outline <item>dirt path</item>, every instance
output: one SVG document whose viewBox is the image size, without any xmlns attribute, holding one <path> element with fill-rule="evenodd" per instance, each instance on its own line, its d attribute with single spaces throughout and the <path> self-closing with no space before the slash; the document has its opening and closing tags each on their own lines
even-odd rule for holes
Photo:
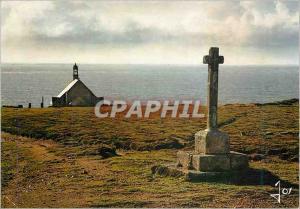
<svg viewBox="0 0 300 209">
<path fill-rule="evenodd" d="M 6 187 L 2 191 L 2 207 L 70 207 L 74 205 L 85 207 L 86 205 L 86 195 L 79 189 L 83 183 L 86 179 L 87 173 L 98 173 L 93 170 L 93 161 L 85 162 L 89 160 L 84 158 L 80 159 L 70 157 L 65 153 L 53 151 L 62 149 L 64 148 L 52 141 L 48 140 L 34 140 L 30 138 L 15 136 L 3 132 L 2 137 L 3 144 L 8 143 L 13 144 L 18 151 L 16 156 L 17 160 L 13 177 Z M 81 164 L 86 166 L 88 171 L 85 171 Z"/>
</svg>

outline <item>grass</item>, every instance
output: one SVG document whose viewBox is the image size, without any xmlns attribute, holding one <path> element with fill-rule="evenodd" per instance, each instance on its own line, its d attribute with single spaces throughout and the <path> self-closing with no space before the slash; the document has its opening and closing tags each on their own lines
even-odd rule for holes
<svg viewBox="0 0 300 209">
<path fill-rule="evenodd" d="M 161 119 L 155 114 L 149 120 L 136 118 L 128 119 L 120 117 L 113 119 L 109 118 L 99 119 L 94 116 L 92 108 L 68 108 L 20 109 L 2 108 L 2 115 L 2 153 L 2 207 L 9 207 L 298 207 L 298 188 L 293 188 L 292 195 L 282 197 L 282 203 L 278 204 L 275 199 L 270 197 L 270 193 L 276 193 L 276 189 L 269 185 L 239 185 L 220 183 L 188 182 L 181 178 L 163 177 L 151 174 L 151 167 L 155 165 L 175 162 L 178 149 L 193 149 L 193 134 L 197 131 L 205 128 L 205 119 L 183 119 L 169 118 Z M 298 139 L 298 103 L 287 105 L 228 105 L 219 107 L 219 119 L 222 130 L 227 132 L 231 138 L 231 150 L 249 153 L 265 153 L 271 149 L 283 149 L 292 156 L 297 155 Z M 298 163 L 290 160 L 282 160 L 279 155 L 266 155 L 266 160 L 250 162 L 251 168 L 266 169 L 289 183 L 299 184 Z M 104 159 L 93 152 L 103 144 L 117 147 L 118 156 Z"/>
<path fill-rule="evenodd" d="M 8 134 L 3 134 L 5 141 L 3 146 L 12 141 L 20 140 L 13 145 L 22 149 L 24 153 L 29 153 L 44 147 L 44 151 L 32 156 L 38 165 L 44 164 L 35 168 L 35 176 L 27 172 L 20 172 L 4 189 L 2 199 L 4 207 L 75 207 L 296 207 L 298 203 L 298 188 L 293 188 L 293 195 L 282 197 L 282 204 L 279 204 L 268 195 L 271 193 L 276 193 L 276 189 L 268 185 L 239 185 L 220 183 L 208 183 L 202 182 L 194 183 L 188 182 L 181 178 L 162 177 L 150 174 L 152 165 L 174 162 L 176 158 L 176 150 L 171 149 L 165 150 L 143 151 L 119 151 L 120 156 L 107 159 L 88 156 L 70 156 L 70 150 L 63 149 L 63 145 L 36 140 L 24 137 L 19 137 Z M 265 168 L 285 179 L 297 183 L 297 163 L 283 161 L 274 156 L 268 163 L 262 162 L 251 162 L 250 166 L 254 168 Z M 15 205 L 8 201 L 7 196 Z M 56 149 L 55 155 L 51 150 Z"/>
<path fill-rule="evenodd" d="M 5 159 L 1 161 L 1 187 L 4 188 L 13 177 L 15 175 L 18 165 L 18 158 L 25 158 L 21 155 L 20 154 L 20 150 L 17 148 L 16 143 L 17 142 L 7 142 L 2 148 L 2 158 Z"/>
<path fill-rule="evenodd" d="M 2 108 L 2 130 L 9 133 L 36 138 L 51 139 L 63 144 L 76 146 L 89 145 L 99 145 L 103 144 L 129 150 L 154 150 L 164 148 L 171 148 L 178 146 L 178 144 L 189 145 L 193 145 L 193 134 L 201 129 L 205 129 L 206 125 L 206 118 L 200 118 L 196 119 L 192 118 L 183 119 L 168 117 L 164 119 L 160 119 L 158 114 L 154 114 L 149 119 L 129 118 L 131 119 L 124 118 L 122 114 L 115 118 L 104 118 L 100 119 L 95 117 L 93 108 L 64 108 L 24 109 Z M 231 149 L 237 151 L 245 152 L 249 153 L 253 152 L 265 153 L 268 149 L 281 148 L 286 148 L 289 152 L 298 153 L 298 103 L 291 105 L 268 105 L 264 106 L 250 105 L 228 105 L 219 107 L 219 123 L 224 125 L 220 128 L 231 136 Z"/>
</svg>

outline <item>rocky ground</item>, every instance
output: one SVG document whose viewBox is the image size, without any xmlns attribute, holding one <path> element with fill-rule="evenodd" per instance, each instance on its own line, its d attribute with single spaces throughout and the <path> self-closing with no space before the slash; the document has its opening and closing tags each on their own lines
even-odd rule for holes
<svg viewBox="0 0 300 209">
<path fill-rule="evenodd" d="M 248 153 L 250 160 L 250 167 L 259 170 L 265 170 L 277 177 L 285 184 L 293 187 L 290 195 L 282 196 L 280 205 L 269 193 L 277 193 L 276 188 L 264 181 L 255 183 L 246 181 L 240 184 L 221 182 L 210 183 L 200 182 L 188 182 L 180 177 L 164 177 L 152 174 L 151 169 L 154 165 L 176 162 L 176 152 L 181 149 L 188 150 L 193 149 L 193 134 L 197 131 L 205 128 L 205 119 L 188 119 L 170 118 L 160 119 L 158 113 L 153 115 L 150 119 L 142 119 L 136 118 L 126 119 L 120 115 L 114 119 L 109 118 L 101 119 L 95 117 L 92 108 L 58 108 L 30 109 L 2 108 L 2 159 L 1 163 L 2 207 L 298 207 L 298 187 L 299 183 L 298 170 L 298 159 L 299 107 L 297 99 L 277 103 L 240 105 L 236 104 L 221 106 L 219 110 L 220 129 L 226 132 L 231 136 L 231 150 Z"/>
</svg>

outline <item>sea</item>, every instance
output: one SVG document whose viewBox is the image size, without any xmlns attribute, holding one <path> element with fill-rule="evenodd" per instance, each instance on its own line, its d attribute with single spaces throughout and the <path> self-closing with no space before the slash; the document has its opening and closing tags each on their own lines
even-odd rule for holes
<svg viewBox="0 0 300 209">
<path fill-rule="evenodd" d="M 79 64 L 79 78 L 93 91 L 96 96 L 104 96 L 104 98 L 111 100 L 125 100 L 129 101 L 138 100 L 144 101 L 151 100 L 200 100 L 201 103 L 206 103 L 208 74 L 207 65 L 125 65 L 103 64 Z M 271 102 L 294 98 L 299 98 L 299 66 L 261 66 L 257 65 L 245 66 L 240 66 L 220 65 L 219 74 L 219 104 L 240 103 L 262 103 Z M 1 64 L 1 101 L 2 105 L 23 105 L 26 107 L 31 102 L 33 107 L 39 107 L 43 96 L 45 106 L 51 105 L 51 98 L 58 95 L 72 80 L 72 70 L 73 64 Z"/>
</svg>

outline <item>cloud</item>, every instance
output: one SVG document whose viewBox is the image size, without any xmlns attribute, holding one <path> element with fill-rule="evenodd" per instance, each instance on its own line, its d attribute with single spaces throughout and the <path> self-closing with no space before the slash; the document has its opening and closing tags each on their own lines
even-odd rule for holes
<svg viewBox="0 0 300 209">
<path fill-rule="evenodd" d="M 40 45 L 46 46 L 60 50 L 72 49 L 78 47 L 86 49 L 85 54 L 89 48 L 93 52 L 98 51 L 105 54 L 104 48 L 109 53 L 116 53 L 118 46 L 121 51 L 131 51 L 135 53 L 152 47 L 157 53 L 157 59 L 150 59 L 149 55 L 140 58 L 146 63 L 154 60 L 159 61 L 163 54 L 171 54 L 165 50 L 182 50 L 188 52 L 194 58 L 199 51 L 212 45 L 223 47 L 225 51 L 236 50 L 248 50 L 252 57 L 249 57 L 248 63 L 256 62 L 255 51 L 264 53 L 264 56 L 275 56 L 272 52 L 276 51 L 276 56 L 282 51 L 282 63 L 290 62 L 298 63 L 298 58 L 294 55 L 288 58 L 284 51 L 294 51 L 297 55 L 298 47 L 298 21 L 297 1 L 222 1 L 210 2 L 206 1 L 186 2 L 170 2 L 158 1 L 144 2 L 130 1 L 126 2 L 82 1 L 53 1 L 49 2 L 3 2 L 2 15 L 2 40 L 4 47 L 4 51 L 16 51 L 23 47 L 32 52 L 34 48 L 41 49 Z M 183 59 L 178 51 L 178 59 L 182 62 L 190 62 L 190 58 Z M 172 55 L 171 63 L 176 59 L 176 55 Z M 133 56 L 123 55 L 129 59 Z M 6 54 L 4 58 L 10 60 Z M 48 50 L 49 56 L 53 57 Z"/>
</svg>

